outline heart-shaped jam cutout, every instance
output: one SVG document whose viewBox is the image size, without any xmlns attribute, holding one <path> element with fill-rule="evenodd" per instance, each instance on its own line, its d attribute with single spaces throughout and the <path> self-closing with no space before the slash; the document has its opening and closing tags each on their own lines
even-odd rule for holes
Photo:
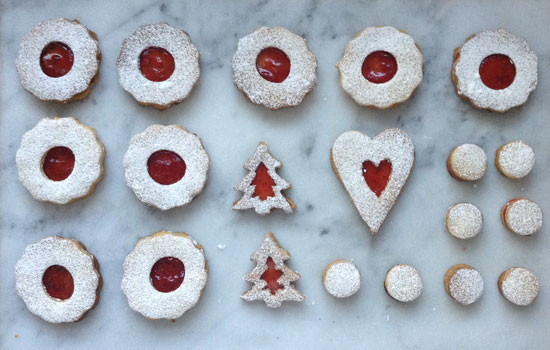
<svg viewBox="0 0 550 350">
<path fill-rule="evenodd" d="M 256 175 L 254 179 L 250 184 L 255 186 L 255 190 L 253 196 L 254 197 L 259 197 L 262 201 L 267 199 L 269 197 L 274 197 L 275 195 L 273 188 L 276 184 L 271 177 L 268 172 L 268 170 L 264 163 L 260 163 L 256 170 Z"/>
<path fill-rule="evenodd" d="M 372 161 L 364 161 L 362 165 L 362 170 L 363 176 L 369 188 L 379 197 L 387 186 L 392 170 L 391 162 L 386 159 L 381 161 L 377 167 Z"/>
</svg>

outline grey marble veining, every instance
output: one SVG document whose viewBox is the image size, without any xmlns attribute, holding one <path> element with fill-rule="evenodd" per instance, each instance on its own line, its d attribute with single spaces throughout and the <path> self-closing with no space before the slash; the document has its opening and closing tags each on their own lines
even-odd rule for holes
<svg viewBox="0 0 550 350">
<path fill-rule="evenodd" d="M 152 348 L 162 344 L 164 349 L 246 348 L 416 348 L 545 349 L 550 342 L 548 328 L 550 301 L 550 264 L 548 224 L 533 237 L 516 237 L 500 224 L 499 209 L 510 198 L 523 196 L 533 199 L 550 214 L 550 188 L 547 173 L 550 168 L 548 112 L 550 108 L 550 48 L 547 37 L 550 3 L 543 1 L 301 1 L 285 2 L 272 0 L 163 2 L 146 0 L 75 2 L 55 0 L 38 5 L 32 1 L 2 0 L 0 10 L 0 349 L 99 349 Z M 96 129 L 107 150 L 106 175 L 92 196 L 65 207 L 36 202 L 18 182 L 14 156 L 23 134 L 43 117 L 75 116 Z M 198 305 L 175 322 L 150 321 L 130 310 L 120 288 L 123 261 L 138 239 L 161 229 L 187 232 L 203 245 L 211 268 L 207 287 Z M 52 234 L 80 239 L 99 260 L 105 284 L 98 307 L 76 324 L 50 325 L 30 313 L 15 292 L 13 269 L 25 246 Z M 371 236 L 331 169 L 328 152 L 334 140 L 344 131 L 355 129 L 373 136 L 387 127 L 402 127 L 415 142 L 417 158 L 409 183 L 377 236 Z M 40 102 L 21 88 L 14 66 L 20 40 L 38 22 L 60 16 L 77 19 L 97 33 L 103 56 L 100 81 L 86 100 L 65 105 Z M 131 137 L 153 123 L 179 123 L 200 136 L 212 159 L 207 187 L 188 207 L 163 212 L 144 206 L 124 183 L 122 159 Z M 475 110 L 455 94 L 450 77 L 453 49 L 474 32 L 504 26 L 526 39 L 539 58 L 539 84 L 525 106 L 502 115 Z M 339 88 L 336 65 L 347 42 L 366 25 L 391 25 L 409 31 L 425 55 L 425 75 L 421 86 L 409 101 L 389 111 L 368 110 L 357 105 Z M 163 21 L 185 29 L 201 52 L 201 80 L 186 102 L 162 112 L 140 106 L 119 87 L 115 63 L 122 41 L 141 24 Z M 262 25 L 281 25 L 305 37 L 319 62 L 318 85 L 299 107 L 276 112 L 250 104 L 232 84 L 230 64 L 238 39 Z M 303 304 L 288 304 L 277 310 L 267 309 L 263 303 L 244 303 L 238 296 L 250 286 L 241 278 L 255 266 L 248 258 L 270 230 L 293 255 L 287 264 L 303 276 L 295 285 L 308 297 Z M 246 173 L 242 166 L 262 139 L 285 165 L 278 173 L 294 185 L 287 194 L 299 207 L 293 215 L 276 212 L 265 218 L 252 212 L 232 212 L 231 205 L 240 195 L 231 189 Z M 449 176 L 444 164 L 451 147 L 466 142 L 477 143 L 485 149 L 491 162 L 485 178 L 475 184 L 457 182 Z M 530 268 L 540 278 L 541 292 L 534 305 L 526 308 L 514 307 L 500 296 L 495 281 L 506 268 L 519 265 Z M 484 297 L 469 307 L 460 306 L 446 295 L 442 282 L 445 271 L 456 262 L 476 266 L 486 281 Z M 537 156 L 534 171 L 524 180 L 512 181 L 500 175 L 493 164 L 496 148 L 511 139 L 523 139 L 534 147 Z M 362 289 L 349 300 L 335 300 L 322 288 L 321 275 L 325 265 L 338 258 L 353 259 L 362 273 Z M 398 304 L 384 293 L 383 282 L 386 271 L 397 262 L 416 266 L 425 283 L 422 297 L 410 305 Z M 444 216 L 448 207 L 459 201 L 472 201 L 484 212 L 485 226 L 480 236 L 468 241 L 455 240 L 445 231 Z"/>
</svg>

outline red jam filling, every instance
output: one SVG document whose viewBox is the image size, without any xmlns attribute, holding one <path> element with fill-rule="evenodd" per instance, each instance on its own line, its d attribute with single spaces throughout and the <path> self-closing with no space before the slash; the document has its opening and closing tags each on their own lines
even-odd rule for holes
<svg viewBox="0 0 550 350">
<path fill-rule="evenodd" d="M 264 163 L 260 163 L 256 170 L 256 175 L 251 184 L 255 186 L 255 190 L 253 196 L 254 197 L 258 197 L 262 200 L 266 200 L 269 197 L 274 197 L 275 195 L 273 188 L 276 184 L 270 176 L 267 168 Z"/>
<path fill-rule="evenodd" d="M 279 278 L 282 274 L 282 271 L 276 269 L 275 264 L 271 257 L 268 257 L 266 263 L 268 267 L 266 271 L 262 274 L 261 279 L 265 280 L 267 284 L 265 288 L 269 288 L 273 296 L 278 289 L 282 289 L 284 287 L 277 282 Z"/>
<path fill-rule="evenodd" d="M 74 61 L 74 56 L 70 47 L 62 42 L 52 42 L 45 46 L 41 53 L 40 60 L 40 65 L 43 72 L 50 77 L 57 78 L 66 75 L 72 68 Z"/>
<path fill-rule="evenodd" d="M 58 265 L 52 265 L 46 269 L 43 275 L 42 279 L 42 283 L 47 292 L 51 297 L 56 299 L 63 300 L 69 299 L 72 295 L 74 291 L 74 283 L 73 278 L 71 274 L 65 267 Z"/>
<path fill-rule="evenodd" d="M 482 82 L 488 87 L 495 90 L 505 89 L 513 83 L 516 73 L 516 69 L 514 63 L 508 56 L 501 54 L 493 54 L 483 59 L 479 67 L 479 72 Z"/>
<path fill-rule="evenodd" d="M 176 183 L 185 175 L 186 169 L 186 165 L 183 159 L 179 155 L 174 152 L 166 150 L 160 150 L 153 153 L 149 158 L 147 162 L 148 172 L 152 179 L 156 182 L 163 185 L 170 185 Z"/>
<path fill-rule="evenodd" d="M 75 157 L 73 153 L 69 148 L 62 146 L 57 146 L 50 149 L 45 155 L 42 167 L 45 174 L 50 180 L 57 181 L 61 181 L 65 179 L 72 173 L 74 166 L 75 161 Z"/>
<path fill-rule="evenodd" d="M 365 59 L 362 66 L 362 75 L 369 81 L 376 84 L 386 83 L 392 79 L 396 73 L 398 68 L 396 59 L 391 53 L 384 51 L 376 51 L 369 54 Z"/>
<path fill-rule="evenodd" d="M 392 170 L 391 162 L 388 160 L 382 160 L 377 167 L 374 163 L 370 161 L 364 161 L 362 167 L 363 176 L 369 188 L 378 196 L 379 198 L 386 187 Z"/>
<path fill-rule="evenodd" d="M 150 278 L 153 286 L 157 291 L 165 293 L 171 292 L 179 288 L 183 281 L 185 276 L 185 266 L 180 260 L 174 257 L 163 257 L 156 262 L 153 266 L 150 273 Z"/>
<path fill-rule="evenodd" d="M 286 79 L 290 71 L 290 60 L 286 54 L 286 53 L 279 49 L 273 47 L 269 47 L 262 50 L 257 57 L 256 66 L 258 73 L 265 79 L 274 83 L 281 83 Z"/>
<path fill-rule="evenodd" d="M 141 52 L 139 59 L 140 66 L 140 70 L 143 76 L 149 80 L 156 82 L 166 81 L 173 73 L 175 69 L 175 62 L 173 56 L 165 49 L 158 47 L 150 47 Z"/>
</svg>

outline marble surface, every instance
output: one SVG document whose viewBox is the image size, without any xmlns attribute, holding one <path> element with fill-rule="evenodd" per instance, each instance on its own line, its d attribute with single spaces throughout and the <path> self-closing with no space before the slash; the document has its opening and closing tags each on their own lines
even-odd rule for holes
<svg viewBox="0 0 550 350">
<path fill-rule="evenodd" d="M 547 35 L 550 3 L 543 1 L 301 1 L 285 2 L 272 0 L 167 2 L 142 0 L 77 2 L 53 0 L 36 7 L 34 1 L 2 0 L 0 8 L 0 349 L 99 349 L 313 348 L 442 349 L 462 348 L 543 349 L 550 343 L 548 328 L 550 301 L 550 264 L 548 223 L 534 237 L 518 237 L 508 232 L 500 222 L 499 209 L 509 198 L 526 196 L 536 201 L 550 214 L 548 112 L 550 108 L 550 48 Z M 43 117 L 74 116 L 96 128 L 107 149 L 106 174 L 93 196 L 64 207 L 34 201 L 17 179 L 15 156 L 22 135 Z M 203 245 L 211 268 L 207 287 L 198 305 L 176 321 L 149 321 L 130 309 L 120 287 L 123 261 L 138 239 L 161 229 L 187 232 Z M 25 246 L 53 234 L 80 239 L 99 260 L 104 280 L 100 303 L 81 323 L 50 325 L 30 313 L 15 292 L 14 267 Z M 372 136 L 389 127 L 403 128 L 415 142 L 418 159 L 409 182 L 378 236 L 371 236 L 330 167 L 329 150 L 336 137 L 347 130 L 360 130 Z M 14 66 L 20 40 L 38 22 L 60 16 L 78 19 L 97 33 L 103 54 L 100 81 L 86 100 L 65 105 L 41 102 L 21 89 Z M 131 137 L 153 123 L 181 124 L 201 137 L 212 159 L 207 187 L 188 207 L 163 212 L 144 206 L 124 183 L 122 160 Z M 456 96 L 450 77 L 453 49 L 475 32 L 504 26 L 525 38 L 539 57 L 539 85 L 525 106 L 503 115 L 477 111 Z M 318 85 L 299 107 L 276 112 L 250 104 L 232 84 L 230 64 L 238 39 L 262 25 L 280 25 L 306 37 L 319 62 Z M 368 25 L 392 25 L 410 32 L 425 54 L 425 77 L 414 97 L 394 110 L 378 111 L 359 107 L 339 86 L 336 65 L 348 40 Z M 187 101 L 164 112 L 139 106 L 118 84 L 115 62 L 122 41 L 141 24 L 163 21 L 186 30 L 201 52 L 201 80 Z M 251 286 L 241 278 L 255 266 L 248 258 L 270 230 L 292 254 L 288 265 L 303 275 L 296 285 L 308 298 L 303 304 L 287 304 L 275 311 L 260 303 L 244 303 L 238 296 Z M 285 165 L 278 173 L 294 185 L 287 193 L 299 207 L 292 215 L 277 212 L 265 218 L 250 212 L 232 212 L 231 205 L 240 195 L 231 189 L 246 173 L 242 166 L 262 139 Z M 460 183 L 449 176 L 444 164 L 451 147 L 467 142 L 477 143 L 485 149 L 491 162 L 485 178 L 475 183 Z M 527 308 L 515 307 L 499 295 L 496 282 L 501 271 L 518 264 L 529 268 L 539 276 L 542 291 L 534 304 Z M 445 271 L 456 262 L 475 266 L 485 279 L 486 292 L 478 302 L 466 308 L 448 298 L 442 284 Z M 524 139 L 538 152 L 534 171 L 524 180 L 512 181 L 499 174 L 493 164 L 496 148 L 511 139 Z M 362 274 L 362 287 L 356 295 L 346 300 L 333 299 L 323 288 L 320 277 L 326 264 L 338 258 L 353 259 Z M 391 300 L 382 289 L 385 272 L 397 262 L 416 266 L 424 281 L 424 293 L 415 303 L 404 305 Z M 468 241 L 455 240 L 445 231 L 444 216 L 448 207 L 459 201 L 472 201 L 484 212 L 485 226 L 480 236 Z"/>
</svg>

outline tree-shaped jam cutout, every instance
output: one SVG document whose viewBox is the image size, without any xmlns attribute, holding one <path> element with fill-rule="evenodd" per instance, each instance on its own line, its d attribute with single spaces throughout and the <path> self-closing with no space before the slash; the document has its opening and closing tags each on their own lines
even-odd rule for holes
<svg viewBox="0 0 550 350">
<path fill-rule="evenodd" d="M 391 162 L 386 159 L 381 161 L 377 167 L 372 161 L 364 161 L 362 165 L 362 170 L 363 176 L 369 188 L 375 193 L 377 197 L 381 196 L 388 183 L 392 170 Z"/>
<path fill-rule="evenodd" d="M 254 179 L 250 184 L 255 186 L 253 197 L 258 197 L 262 200 L 266 200 L 269 197 L 274 197 L 275 195 L 273 188 L 276 185 L 272 178 L 269 175 L 267 168 L 264 163 L 260 163 L 256 171 L 256 175 Z"/>
<path fill-rule="evenodd" d="M 278 278 L 282 275 L 282 271 L 276 269 L 275 264 L 272 258 L 268 256 L 267 262 L 266 260 L 267 270 L 262 274 L 261 279 L 266 281 L 266 286 L 271 292 L 271 294 L 275 294 L 277 290 L 284 287 L 278 283 Z"/>
</svg>

